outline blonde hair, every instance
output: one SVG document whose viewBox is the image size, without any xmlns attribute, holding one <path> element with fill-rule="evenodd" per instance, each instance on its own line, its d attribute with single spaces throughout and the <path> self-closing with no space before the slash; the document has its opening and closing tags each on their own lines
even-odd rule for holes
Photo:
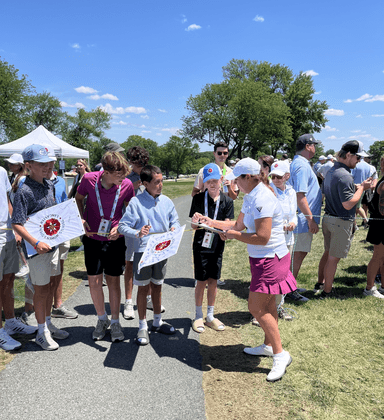
<svg viewBox="0 0 384 420">
<path fill-rule="evenodd" d="M 88 165 L 87 161 L 84 159 L 77 159 L 77 162 L 79 162 L 84 165 L 86 172 L 91 172 L 91 170 L 89 166 Z"/>
<path fill-rule="evenodd" d="M 118 152 L 106 152 L 103 156 L 101 161 L 104 171 L 112 172 L 121 171 L 126 175 L 130 172 L 129 164 L 128 163 L 122 154 Z"/>
</svg>

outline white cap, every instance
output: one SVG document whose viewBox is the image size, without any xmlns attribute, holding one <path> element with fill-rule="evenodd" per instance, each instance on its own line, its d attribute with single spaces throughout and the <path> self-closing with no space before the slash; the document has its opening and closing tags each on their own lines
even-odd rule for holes
<svg viewBox="0 0 384 420">
<path fill-rule="evenodd" d="M 326 160 L 326 157 L 323 155 L 322 154 L 319 158 L 319 160 Z"/>
<path fill-rule="evenodd" d="M 13 154 L 7 159 L 4 160 L 12 164 L 23 164 L 24 162 L 23 158 L 21 154 L 16 153 L 14 154 Z"/>
<path fill-rule="evenodd" d="M 335 157 L 331 154 L 328 154 L 330 155 L 327 155 L 327 160 L 335 159 L 333 158 Z"/>
<path fill-rule="evenodd" d="M 286 174 L 286 173 L 290 173 L 290 166 L 288 162 L 286 161 L 277 161 L 277 162 L 272 163 L 270 175 L 275 174 L 279 176 L 282 176 Z"/>
<path fill-rule="evenodd" d="M 232 172 L 224 177 L 228 180 L 232 180 L 242 175 L 247 175 L 245 174 L 254 175 L 258 175 L 260 172 L 261 167 L 259 163 L 255 160 L 250 158 L 244 158 L 239 161 L 235 166 Z"/>
</svg>

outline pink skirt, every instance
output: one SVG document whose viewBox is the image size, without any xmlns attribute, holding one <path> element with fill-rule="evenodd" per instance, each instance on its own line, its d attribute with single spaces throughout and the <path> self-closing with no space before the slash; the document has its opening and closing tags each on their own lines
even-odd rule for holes
<svg viewBox="0 0 384 420">
<path fill-rule="evenodd" d="M 255 258 L 249 257 L 252 277 L 250 288 L 250 291 L 255 292 L 275 295 L 280 294 L 287 294 L 297 289 L 297 284 L 295 279 L 290 270 L 290 255 L 289 253 L 280 260 L 276 254 L 274 258 Z"/>
</svg>

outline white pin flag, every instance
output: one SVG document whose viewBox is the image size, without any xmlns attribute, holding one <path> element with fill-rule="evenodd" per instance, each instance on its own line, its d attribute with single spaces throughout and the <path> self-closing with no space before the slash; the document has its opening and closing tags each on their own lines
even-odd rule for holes
<svg viewBox="0 0 384 420">
<path fill-rule="evenodd" d="M 138 267 L 138 274 L 143 267 L 155 264 L 168 258 L 176 254 L 177 252 L 186 226 L 184 225 L 181 227 L 177 228 L 173 231 L 157 234 L 151 235 L 149 239 L 145 250 L 139 262 Z"/>
<path fill-rule="evenodd" d="M 24 226 L 29 233 L 39 241 L 45 242 L 52 247 L 60 244 L 68 240 L 75 238 L 84 234 L 84 229 L 75 199 L 70 199 L 59 204 L 37 212 L 29 217 L 24 225 Z M 36 254 L 36 250 L 26 240 L 25 243 L 28 256 L 29 257 Z"/>
</svg>

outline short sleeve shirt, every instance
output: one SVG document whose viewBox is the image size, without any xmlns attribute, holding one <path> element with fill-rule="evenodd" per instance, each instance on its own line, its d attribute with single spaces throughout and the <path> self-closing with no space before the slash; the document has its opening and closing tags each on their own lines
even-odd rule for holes
<svg viewBox="0 0 384 420">
<path fill-rule="evenodd" d="M 285 241 L 283 226 L 283 212 L 280 204 L 278 200 L 270 189 L 262 183 L 259 183 L 250 193 L 245 196 L 241 212 L 244 214 L 244 223 L 249 233 L 256 233 L 255 220 L 265 218 L 272 218 L 272 226 L 270 239 L 266 245 L 247 245 L 249 256 L 255 258 L 274 258 L 276 254 L 280 259 L 289 253 Z"/>
<path fill-rule="evenodd" d="M 354 180 L 355 185 L 356 184 L 360 184 L 370 177 L 371 175 L 371 168 L 369 164 L 363 160 L 359 161 L 356 166 L 351 172 Z"/>
<path fill-rule="evenodd" d="M 87 197 L 87 203 L 85 213 L 83 215 L 89 226 L 91 232 L 97 232 L 101 221 L 101 217 L 95 191 L 95 186 L 97 182 L 100 195 L 101 202 L 104 215 L 104 219 L 109 220 L 118 187 L 116 185 L 107 190 L 102 186 L 100 180 L 104 172 L 91 172 L 84 175 L 77 191 L 81 195 Z M 122 183 L 120 193 L 115 212 L 111 224 L 111 228 L 117 226 L 123 214 L 124 202 L 129 202 L 134 195 L 134 189 L 131 181 L 125 178 Z M 92 239 L 103 241 L 107 241 L 109 239 L 105 236 L 93 235 Z"/>
<path fill-rule="evenodd" d="M 317 178 L 310 165 L 309 161 L 301 155 L 295 155 L 290 168 L 291 174 L 288 182 L 290 183 L 297 193 L 299 192 L 304 193 L 315 222 L 319 224 L 321 207 L 322 195 Z M 297 229 L 298 233 L 305 233 L 309 231 L 307 220 L 298 207 L 298 224 Z"/>
<path fill-rule="evenodd" d="M 355 216 L 356 206 L 354 206 L 351 210 L 347 210 L 342 206 L 342 202 L 350 201 L 355 193 L 355 187 L 353 178 L 348 167 L 344 164 L 340 162 L 336 162 L 333 168 L 328 173 L 328 175 L 324 181 L 323 186 L 323 191 L 325 195 L 326 202 L 325 209 L 325 213 L 334 216 L 353 221 Z"/>
<path fill-rule="evenodd" d="M 12 233 L 11 226 L 10 217 L 8 207 L 8 195 L 11 190 L 11 185 L 8 178 L 6 170 L 0 166 L 0 204 L 1 202 L 0 211 L 0 247 L 6 243 L 14 238 L 13 231 Z"/>
<path fill-rule="evenodd" d="M 216 220 L 234 219 L 234 209 L 233 200 L 229 197 L 220 192 L 219 200 L 220 200 L 218 212 Z M 205 214 L 205 192 L 202 192 L 193 196 L 189 217 L 192 217 L 197 212 L 201 214 Z M 201 250 L 201 246 L 206 231 L 202 229 L 195 231 L 193 246 L 194 252 Z M 211 248 L 211 252 L 223 253 L 225 242 L 221 240 L 218 234 L 215 234 L 216 238 L 213 244 L 215 249 Z M 208 217 L 213 218 L 216 206 L 216 202 L 208 195 Z M 203 251 L 208 250 L 203 248 Z"/>
</svg>

